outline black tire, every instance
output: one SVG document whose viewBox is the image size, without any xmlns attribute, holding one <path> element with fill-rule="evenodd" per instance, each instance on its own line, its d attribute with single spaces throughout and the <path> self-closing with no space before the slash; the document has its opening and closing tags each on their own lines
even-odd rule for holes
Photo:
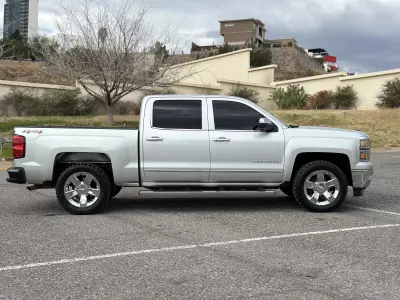
<svg viewBox="0 0 400 300">
<path fill-rule="evenodd" d="M 73 165 L 64 170 L 59 177 L 56 184 L 56 192 L 58 200 L 60 204 L 64 209 L 72 214 L 85 215 L 97 213 L 103 211 L 107 205 L 110 198 L 111 186 L 109 178 L 104 170 L 94 165 L 88 164 L 76 164 L 78 165 Z M 93 176 L 97 181 L 99 185 L 99 195 L 96 201 L 92 205 L 85 207 L 78 207 L 71 204 L 67 198 L 64 193 L 64 186 L 69 177 L 74 174 L 80 172 L 88 173 Z"/>
<path fill-rule="evenodd" d="M 324 161 L 313 161 L 302 166 L 296 173 L 294 177 L 293 184 L 293 193 L 296 200 L 300 205 L 306 208 L 311 211 L 318 212 L 329 212 L 334 210 L 338 208 L 342 204 L 345 199 L 347 195 L 348 187 L 348 182 L 347 178 L 341 169 L 335 165 L 331 163 Z M 328 204 L 322 205 L 314 204 L 308 199 L 304 190 L 304 185 L 307 178 L 311 174 L 317 171 L 327 171 L 331 173 L 336 177 L 339 184 L 338 193 L 335 200 Z"/>
<path fill-rule="evenodd" d="M 110 199 L 118 195 L 119 193 L 122 189 L 122 187 L 120 186 L 112 185 L 110 197 Z"/>
</svg>

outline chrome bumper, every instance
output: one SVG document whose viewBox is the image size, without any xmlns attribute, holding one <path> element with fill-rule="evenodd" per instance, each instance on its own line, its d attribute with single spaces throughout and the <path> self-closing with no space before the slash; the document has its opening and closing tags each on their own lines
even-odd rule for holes
<svg viewBox="0 0 400 300">
<path fill-rule="evenodd" d="M 363 190 L 367 188 L 370 184 L 372 180 L 373 176 L 373 170 L 371 169 L 368 169 L 364 170 L 352 170 L 353 188 L 355 189 L 359 189 Z"/>
</svg>

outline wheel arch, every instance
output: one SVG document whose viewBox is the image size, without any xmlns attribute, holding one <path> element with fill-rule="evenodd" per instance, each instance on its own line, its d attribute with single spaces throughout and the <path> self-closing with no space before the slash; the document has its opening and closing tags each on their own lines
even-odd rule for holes
<svg viewBox="0 0 400 300">
<path fill-rule="evenodd" d="M 62 172 L 67 168 L 72 165 L 77 164 L 92 164 L 102 168 L 110 178 L 113 183 L 114 179 L 111 159 L 108 154 L 96 152 L 63 152 L 59 153 L 55 156 L 53 170 L 52 182 L 55 183 Z"/>
<path fill-rule="evenodd" d="M 300 153 L 296 156 L 293 167 L 290 177 L 290 182 L 292 182 L 295 175 L 298 170 L 304 165 L 310 162 L 315 161 L 326 161 L 331 163 L 337 166 L 342 170 L 346 177 L 350 186 L 353 184 L 352 179 L 350 159 L 347 154 L 341 153 L 317 152 L 303 152 L 305 153 Z"/>
</svg>

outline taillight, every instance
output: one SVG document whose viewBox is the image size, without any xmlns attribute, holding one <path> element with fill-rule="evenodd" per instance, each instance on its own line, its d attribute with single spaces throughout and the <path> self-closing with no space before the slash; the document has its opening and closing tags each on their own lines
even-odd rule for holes
<svg viewBox="0 0 400 300">
<path fill-rule="evenodd" d="M 17 159 L 25 157 L 25 137 L 23 136 L 18 135 L 14 135 L 12 139 L 12 150 L 14 159 Z"/>
</svg>

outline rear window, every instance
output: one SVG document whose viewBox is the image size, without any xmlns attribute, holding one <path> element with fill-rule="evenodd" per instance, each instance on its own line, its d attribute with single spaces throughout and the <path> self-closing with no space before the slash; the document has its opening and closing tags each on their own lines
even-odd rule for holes
<svg viewBox="0 0 400 300">
<path fill-rule="evenodd" d="M 170 129 L 202 129 L 202 104 L 201 100 L 156 100 L 153 105 L 153 127 L 159 128 Z"/>
</svg>

